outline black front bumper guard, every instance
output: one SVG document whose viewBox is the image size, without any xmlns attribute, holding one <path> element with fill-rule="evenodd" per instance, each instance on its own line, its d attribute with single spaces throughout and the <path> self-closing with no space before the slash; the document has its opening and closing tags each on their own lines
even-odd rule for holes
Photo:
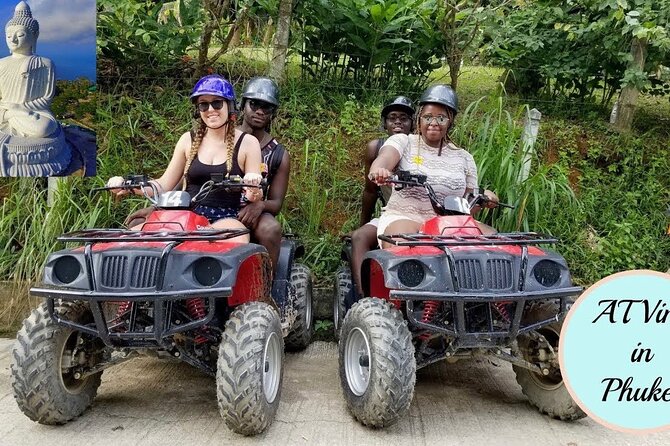
<svg viewBox="0 0 670 446">
<path fill-rule="evenodd" d="M 558 321 L 565 315 L 568 309 L 568 298 L 579 295 L 584 290 L 580 287 L 570 287 L 557 290 L 533 291 L 535 292 L 521 291 L 505 293 L 487 293 L 462 291 L 456 292 L 439 292 L 392 290 L 389 298 L 405 301 L 407 306 L 407 318 L 411 326 L 443 334 L 455 338 L 451 346 L 455 348 L 485 348 L 498 347 L 506 344 L 517 336 Z M 454 308 L 453 314 L 453 329 L 446 326 L 417 320 L 414 314 L 414 302 L 428 300 L 452 303 Z M 521 320 L 526 301 L 560 299 L 560 309 L 554 317 L 521 327 Z M 488 303 L 487 310 L 488 331 L 478 332 L 468 331 L 466 325 L 465 307 L 466 303 Z M 514 313 L 510 319 L 509 330 L 495 331 L 493 327 L 493 317 L 490 304 L 498 302 L 516 302 Z"/>
<path fill-rule="evenodd" d="M 34 287 L 30 289 L 30 294 L 45 298 L 50 317 L 57 323 L 89 335 L 100 338 L 107 346 L 116 348 L 129 347 L 139 348 L 146 347 L 162 347 L 169 350 L 174 347 L 168 338 L 175 334 L 199 328 L 211 322 L 215 315 L 217 299 L 226 298 L 232 295 L 232 287 L 211 288 L 206 290 L 178 291 L 162 291 L 154 293 L 127 292 L 115 294 L 84 290 Z M 153 331 L 135 331 L 135 305 L 129 319 L 129 330 L 124 332 L 112 332 L 107 322 L 101 305 L 106 302 L 124 302 L 122 301 L 139 302 L 153 302 Z M 178 325 L 172 322 L 172 308 L 175 301 L 190 299 L 196 297 L 205 299 L 208 313 L 202 318 Z M 84 301 L 88 303 L 94 319 L 94 325 L 90 324 L 86 325 L 61 318 L 55 311 L 55 299 L 70 301 Z"/>
</svg>

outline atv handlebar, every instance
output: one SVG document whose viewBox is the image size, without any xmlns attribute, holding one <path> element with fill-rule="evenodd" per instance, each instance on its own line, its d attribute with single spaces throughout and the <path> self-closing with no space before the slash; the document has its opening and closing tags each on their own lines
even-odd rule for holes
<svg viewBox="0 0 670 446">
<path fill-rule="evenodd" d="M 438 198 L 431 184 L 427 180 L 427 175 L 419 174 L 406 171 L 397 171 L 395 175 L 386 182 L 394 185 L 394 190 L 400 190 L 406 187 L 423 187 L 426 191 L 433 208 L 438 215 L 445 215 L 458 214 L 462 212 L 446 208 Z M 470 210 L 475 206 L 484 206 L 488 203 L 494 203 L 496 207 L 504 207 L 514 209 L 514 206 L 504 203 L 491 201 L 485 194 L 483 188 L 477 188 L 467 196 L 467 203 Z"/>
<path fill-rule="evenodd" d="M 242 177 L 235 175 L 227 177 L 220 173 L 215 173 L 210 176 L 211 179 L 203 184 L 198 192 L 191 198 L 186 192 L 172 191 L 162 192 L 159 184 L 155 181 L 151 180 L 145 175 L 138 175 L 132 174 L 124 177 L 124 181 L 121 185 L 113 186 L 106 186 L 93 188 L 91 192 L 113 190 L 135 190 L 140 189 L 145 197 L 155 206 L 160 202 L 170 203 L 170 207 L 186 208 L 203 200 L 214 190 L 222 188 L 226 190 L 231 190 L 247 188 L 262 188 L 266 182 L 264 178 L 259 185 L 256 185 L 244 182 Z M 182 196 L 176 197 L 171 197 L 166 200 L 161 200 L 161 195 L 167 196 L 170 194 L 179 194 Z M 148 193 L 147 187 L 151 188 L 152 194 Z"/>
<path fill-rule="evenodd" d="M 142 190 L 144 196 L 154 204 L 156 204 L 156 200 L 147 194 L 145 188 L 150 187 L 153 193 L 153 197 L 157 197 L 159 193 L 158 184 L 154 181 L 150 180 L 146 175 L 136 175 L 132 174 L 124 177 L 124 183 L 118 186 L 106 186 L 93 188 L 91 192 L 103 191 L 120 189 L 125 190 L 133 190 L 138 189 Z"/>
<path fill-rule="evenodd" d="M 191 198 L 191 203 L 196 203 L 206 198 L 208 194 L 217 189 L 232 190 L 247 188 L 262 188 L 266 184 L 266 180 L 262 179 L 260 184 L 256 185 L 244 182 L 243 178 L 237 175 L 226 177 L 221 173 L 215 173 L 210 176 L 211 179 L 203 184 L 198 192 L 195 196 Z"/>
</svg>

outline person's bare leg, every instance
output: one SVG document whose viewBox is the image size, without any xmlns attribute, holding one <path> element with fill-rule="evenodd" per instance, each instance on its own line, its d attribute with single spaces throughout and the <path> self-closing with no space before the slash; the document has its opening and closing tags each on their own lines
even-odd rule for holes
<svg viewBox="0 0 670 446">
<path fill-rule="evenodd" d="M 262 213 L 253 232 L 254 237 L 257 242 L 266 248 L 272 262 L 273 276 L 274 278 L 278 263 L 282 236 L 282 229 L 281 224 L 277 221 L 275 217 L 268 213 Z"/>
<path fill-rule="evenodd" d="M 384 235 L 388 235 L 406 233 L 417 233 L 422 225 L 416 221 L 405 219 L 394 221 L 387 226 L 384 231 Z M 382 242 L 382 248 L 386 249 L 393 246 L 393 245 L 387 242 Z"/>
<path fill-rule="evenodd" d="M 489 235 L 496 234 L 498 231 L 494 228 L 486 224 L 476 221 L 477 224 L 483 235 Z"/>
<path fill-rule="evenodd" d="M 225 218 L 216 221 L 209 226 L 209 228 L 214 229 L 247 229 L 239 220 L 231 218 Z M 242 243 L 248 243 L 250 239 L 249 234 L 245 234 L 227 240 Z"/>
<path fill-rule="evenodd" d="M 377 246 L 377 227 L 371 224 L 366 224 L 353 232 L 351 237 L 352 247 L 351 255 L 352 271 L 352 278 L 357 292 L 359 296 L 363 296 L 361 280 L 361 269 L 364 255 L 371 249 Z"/>
</svg>

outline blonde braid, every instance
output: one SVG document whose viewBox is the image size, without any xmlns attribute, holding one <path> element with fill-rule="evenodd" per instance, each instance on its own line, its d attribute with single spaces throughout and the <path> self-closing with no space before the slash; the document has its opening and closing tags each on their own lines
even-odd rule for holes
<svg viewBox="0 0 670 446">
<path fill-rule="evenodd" d="M 184 170 L 182 188 L 185 192 L 187 185 L 187 174 L 189 170 L 191 165 L 197 154 L 198 150 L 206 132 L 207 128 L 204 121 L 200 120 L 199 126 L 196 130 L 192 143 L 191 149 L 187 158 Z"/>
<path fill-rule="evenodd" d="M 226 142 L 227 158 L 226 163 L 227 177 L 230 177 L 230 174 L 233 167 L 234 138 L 235 134 L 235 126 L 229 125 L 227 129 L 226 138 Z"/>
</svg>

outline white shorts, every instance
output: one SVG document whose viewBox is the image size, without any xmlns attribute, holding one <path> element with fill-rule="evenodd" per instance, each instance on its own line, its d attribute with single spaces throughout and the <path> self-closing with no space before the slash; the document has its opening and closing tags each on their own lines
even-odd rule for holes
<svg viewBox="0 0 670 446">
<path fill-rule="evenodd" d="M 391 214 L 393 215 L 385 214 L 381 214 L 383 215 L 379 218 L 379 222 L 377 226 L 377 236 L 382 235 L 388 226 L 392 223 L 396 221 L 403 220 L 408 220 L 416 222 L 422 224 L 427 220 L 419 216 L 414 215 L 410 216 L 406 215 L 401 215 Z M 379 242 L 381 247 L 381 240 L 380 242 Z"/>
<path fill-rule="evenodd" d="M 376 218 L 374 218 L 367 223 L 366 224 L 366 225 L 370 225 L 375 227 L 376 228 L 378 227 L 379 221 L 380 220 L 377 216 Z"/>
</svg>

